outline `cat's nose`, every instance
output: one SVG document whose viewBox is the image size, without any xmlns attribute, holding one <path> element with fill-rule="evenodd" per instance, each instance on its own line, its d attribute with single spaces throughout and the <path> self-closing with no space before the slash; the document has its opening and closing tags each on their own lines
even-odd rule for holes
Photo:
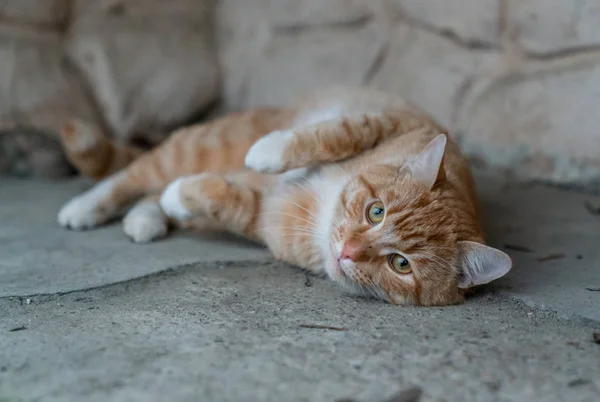
<svg viewBox="0 0 600 402">
<path fill-rule="evenodd" d="M 359 244 L 353 241 L 349 241 L 344 244 L 340 257 L 340 259 L 349 259 L 353 261 L 355 261 L 361 250 L 361 248 Z"/>
</svg>

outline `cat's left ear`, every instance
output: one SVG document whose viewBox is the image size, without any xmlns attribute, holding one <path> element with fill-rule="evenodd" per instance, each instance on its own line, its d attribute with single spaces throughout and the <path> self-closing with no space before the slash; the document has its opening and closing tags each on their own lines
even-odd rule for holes
<svg viewBox="0 0 600 402">
<path fill-rule="evenodd" d="M 414 179 L 420 182 L 430 189 L 440 180 L 444 179 L 443 159 L 447 142 L 447 138 L 445 134 L 439 134 L 429 142 L 422 152 L 412 161 L 408 165 Z"/>
<path fill-rule="evenodd" d="M 462 271 L 459 283 L 459 288 L 465 289 L 474 286 L 488 283 L 503 276 L 511 270 L 512 266 L 512 260 L 507 254 L 497 249 L 479 243 L 468 241 L 461 241 L 458 243 L 459 251 L 459 260 Z"/>
</svg>

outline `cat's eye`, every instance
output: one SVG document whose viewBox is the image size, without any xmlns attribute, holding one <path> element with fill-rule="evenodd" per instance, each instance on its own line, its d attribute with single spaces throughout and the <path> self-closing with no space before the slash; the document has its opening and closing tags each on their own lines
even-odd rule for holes
<svg viewBox="0 0 600 402">
<path fill-rule="evenodd" d="M 408 260 L 403 256 L 399 254 L 394 254 L 390 256 L 390 264 L 395 271 L 401 274 L 408 274 L 412 272 L 412 269 Z"/>
<path fill-rule="evenodd" d="M 376 201 L 369 205 L 367 212 L 367 218 L 372 224 L 377 224 L 383 221 L 385 212 L 384 206 L 381 201 Z"/>
</svg>

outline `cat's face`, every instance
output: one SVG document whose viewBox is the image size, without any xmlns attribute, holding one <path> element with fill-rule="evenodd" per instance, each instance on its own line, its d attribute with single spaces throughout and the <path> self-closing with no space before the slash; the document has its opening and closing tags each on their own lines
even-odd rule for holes
<svg viewBox="0 0 600 402">
<path fill-rule="evenodd" d="M 410 174 L 399 172 L 396 166 L 375 166 L 349 182 L 341 192 L 330 235 L 330 257 L 326 267 L 331 278 L 351 287 L 358 287 L 397 304 L 445 304 L 458 302 L 463 298 L 456 284 L 460 271 L 456 268 L 457 252 L 456 218 L 447 202 L 437 194 L 431 192 L 419 183 L 411 179 Z"/>
<path fill-rule="evenodd" d="M 424 181 L 417 171 L 390 165 L 376 165 L 350 180 L 342 190 L 331 223 L 329 237 L 329 253 L 325 268 L 330 278 L 355 291 L 370 294 L 396 304 L 437 305 L 455 304 L 463 300 L 463 289 L 475 284 L 485 283 L 505 274 L 511 267 L 510 258 L 500 251 L 484 245 L 462 240 L 478 238 L 479 234 L 476 218 L 469 208 L 461 208 L 461 200 L 446 182 L 436 183 L 436 177 Z M 437 167 L 428 174 L 437 174 Z"/>
</svg>

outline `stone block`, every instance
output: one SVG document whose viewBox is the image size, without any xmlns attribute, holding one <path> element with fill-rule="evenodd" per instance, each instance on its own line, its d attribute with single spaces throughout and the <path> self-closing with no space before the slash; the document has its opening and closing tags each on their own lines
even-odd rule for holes
<svg viewBox="0 0 600 402">
<path fill-rule="evenodd" d="M 392 0 L 392 4 L 398 7 L 404 17 L 423 28 L 453 35 L 465 42 L 477 44 L 499 45 L 500 5 L 500 0 Z"/>
<path fill-rule="evenodd" d="M 514 0 L 509 2 L 508 12 L 509 30 L 512 36 L 516 38 L 521 45 L 530 51 L 541 53 L 551 53 L 576 48 L 595 46 L 600 45 L 600 0 L 573 0 L 569 1 L 559 0 Z"/>
</svg>

